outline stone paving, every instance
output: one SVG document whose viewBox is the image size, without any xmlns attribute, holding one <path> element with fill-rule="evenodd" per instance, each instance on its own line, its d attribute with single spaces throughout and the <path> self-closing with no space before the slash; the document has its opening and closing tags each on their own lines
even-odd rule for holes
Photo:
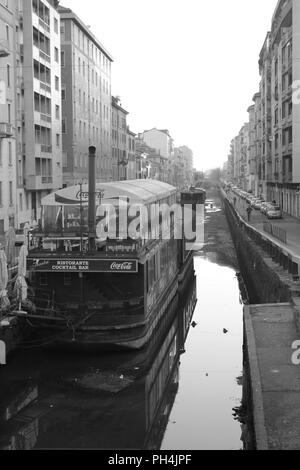
<svg viewBox="0 0 300 470">
<path fill-rule="evenodd" d="M 294 342 L 300 340 L 300 336 L 295 327 L 293 307 L 289 304 L 276 304 L 272 305 L 253 305 L 245 307 L 245 323 L 249 361 L 253 394 L 253 410 L 257 450 L 300 450 L 300 366 L 293 363 L 292 357 L 295 352 L 292 346 Z"/>
</svg>

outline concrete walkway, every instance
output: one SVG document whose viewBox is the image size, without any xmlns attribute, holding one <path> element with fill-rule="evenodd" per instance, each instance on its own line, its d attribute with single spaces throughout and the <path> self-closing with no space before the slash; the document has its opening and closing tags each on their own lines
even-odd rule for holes
<svg viewBox="0 0 300 470">
<path fill-rule="evenodd" d="M 227 196 L 233 205 L 234 196 L 237 198 L 235 207 L 240 216 L 250 225 L 260 232 L 267 238 L 281 247 L 284 252 L 291 255 L 300 267 L 300 221 L 286 214 L 285 213 L 283 219 L 274 220 L 270 220 L 259 211 L 253 209 L 251 215 L 250 222 L 248 219 L 246 210 L 249 204 L 243 199 L 236 196 L 232 193 Z M 263 226 L 264 222 L 268 222 L 286 231 L 287 235 L 287 243 L 285 244 L 276 238 L 265 232 Z"/>
<path fill-rule="evenodd" d="M 289 304 L 276 304 L 270 305 L 245 306 L 244 310 L 246 341 L 248 352 L 253 402 L 253 411 L 257 450 L 300 450 L 300 365 L 294 365 L 292 359 L 293 351 L 292 346 L 293 342 L 300 339 L 300 335 L 296 332 L 293 307 Z"/>
</svg>

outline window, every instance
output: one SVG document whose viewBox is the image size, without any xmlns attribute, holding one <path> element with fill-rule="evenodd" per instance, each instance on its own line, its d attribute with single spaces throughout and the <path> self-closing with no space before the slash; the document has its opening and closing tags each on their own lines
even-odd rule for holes
<svg viewBox="0 0 300 470">
<path fill-rule="evenodd" d="M 7 64 L 7 86 L 9 89 L 11 85 L 10 74 L 10 66 L 11 65 Z"/>
<path fill-rule="evenodd" d="M 66 99 L 66 88 L 64 85 L 61 90 L 61 97 L 62 101 L 65 101 Z"/>
<path fill-rule="evenodd" d="M 61 37 L 62 41 L 64 39 L 65 31 L 65 22 L 63 20 L 60 23 L 60 27 Z"/>
<path fill-rule="evenodd" d="M 54 18 L 54 29 L 55 33 L 59 34 L 58 33 L 58 22 L 57 18 Z"/>
<path fill-rule="evenodd" d="M 62 50 L 61 53 L 61 66 L 64 67 L 65 65 L 65 51 Z"/>
<path fill-rule="evenodd" d="M 2 201 L 3 203 L 2 198 L 2 182 L 0 182 L 0 206 L 2 206 Z"/>
<path fill-rule="evenodd" d="M 47 286 L 48 284 L 48 273 L 46 272 L 41 272 L 40 275 L 40 286 Z"/>
<path fill-rule="evenodd" d="M 12 104 L 8 103 L 8 123 L 11 123 L 11 105 Z"/>
<path fill-rule="evenodd" d="M 66 118 L 63 118 L 62 121 L 62 133 L 65 134 L 67 133 L 67 123 Z"/>
<path fill-rule="evenodd" d="M 9 204 L 12 205 L 13 205 L 13 184 L 11 180 L 9 183 Z"/>
<path fill-rule="evenodd" d="M 60 147 L 60 135 L 58 134 L 56 134 L 56 146 L 59 147 Z"/>
<path fill-rule="evenodd" d="M 59 51 L 57 47 L 54 48 L 55 61 L 58 63 L 59 61 Z"/>
<path fill-rule="evenodd" d="M 81 60 L 79 56 L 78 59 L 78 73 L 81 73 Z"/>
<path fill-rule="evenodd" d="M 60 109 L 59 105 L 56 105 L 55 108 L 55 113 L 56 119 L 59 119 L 60 117 Z"/>
<path fill-rule="evenodd" d="M 71 273 L 64 273 L 64 285 L 67 286 L 71 286 L 72 284 L 72 277 Z"/>
<path fill-rule="evenodd" d="M 12 166 L 12 144 L 10 141 L 8 144 L 8 162 L 9 166 Z"/>
<path fill-rule="evenodd" d="M 59 77 L 55 76 L 55 88 L 58 92 L 59 90 Z"/>
<path fill-rule="evenodd" d="M 6 25 L 6 39 L 9 44 L 10 37 L 9 32 L 9 27 L 10 26 Z"/>
<path fill-rule="evenodd" d="M 22 212 L 23 208 L 23 195 L 21 194 L 19 194 L 19 208 Z"/>
</svg>

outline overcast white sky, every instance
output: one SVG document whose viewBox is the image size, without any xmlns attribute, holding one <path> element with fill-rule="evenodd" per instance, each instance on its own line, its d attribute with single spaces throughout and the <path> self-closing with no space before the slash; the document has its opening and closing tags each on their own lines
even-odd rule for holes
<svg viewBox="0 0 300 470">
<path fill-rule="evenodd" d="M 61 5 L 69 7 L 88 25 L 103 45 L 115 57 L 112 72 L 112 93 L 121 97 L 122 104 L 130 113 L 128 121 L 133 131 L 137 133 L 153 127 L 169 129 L 176 146 L 187 145 L 194 151 L 194 164 L 197 169 L 208 169 L 222 165 L 227 158 L 231 139 L 235 136 L 248 118 L 247 110 L 259 85 L 258 57 L 267 32 L 270 28 L 272 15 L 278 0 L 100 0 L 61 0 Z"/>
</svg>

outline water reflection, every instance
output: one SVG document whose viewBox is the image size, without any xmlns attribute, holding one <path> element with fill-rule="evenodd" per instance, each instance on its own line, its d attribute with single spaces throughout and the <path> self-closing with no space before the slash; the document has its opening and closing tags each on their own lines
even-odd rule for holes
<svg viewBox="0 0 300 470">
<path fill-rule="evenodd" d="M 61 355 L 45 351 L 28 351 L 11 358 L 9 367 L 0 370 L 1 389 L 0 394 L 0 449 L 72 448 L 123 449 L 140 449 L 144 448 L 159 449 L 161 444 L 178 388 L 178 371 L 180 357 L 188 331 L 196 302 L 196 280 L 191 266 L 189 288 L 174 299 L 164 323 L 157 331 L 148 347 L 137 353 L 106 354 L 95 356 Z"/>
<path fill-rule="evenodd" d="M 197 285 L 198 301 L 193 320 L 197 324 L 195 328 L 191 328 L 185 345 L 187 353 L 181 357 L 180 376 L 179 388 L 162 445 L 162 449 L 228 450 L 233 449 L 238 450 L 242 448 L 240 423 L 234 420 L 232 409 L 241 405 L 242 387 L 237 379 L 242 373 L 242 343 L 243 339 L 242 306 L 239 301 L 239 286 L 233 268 L 216 265 L 206 258 L 197 257 L 194 261 L 197 278 Z"/>
</svg>

